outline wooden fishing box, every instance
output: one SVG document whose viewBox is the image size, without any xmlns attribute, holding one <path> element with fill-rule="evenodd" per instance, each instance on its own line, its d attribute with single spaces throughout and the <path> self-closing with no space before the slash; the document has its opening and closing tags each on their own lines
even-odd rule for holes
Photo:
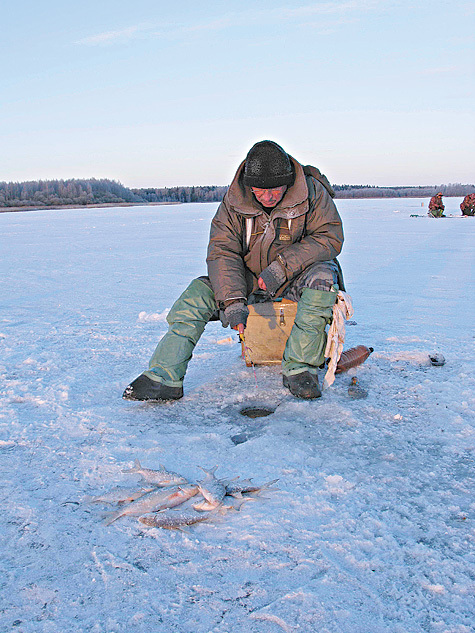
<svg viewBox="0 0 475 633">
<path fill-rule="evenodd" d="M 249 305 L 249 316 L 244 334 L 245 340 L 249 353 L 244 354 L 247 366 L 256 365 L 268 365 L 277 364 L 281 362 L 286 343 L 293 325 L 297 309 L 297 302 L 285 299 L 275 301 L 268 301 Z"/>
</svg>

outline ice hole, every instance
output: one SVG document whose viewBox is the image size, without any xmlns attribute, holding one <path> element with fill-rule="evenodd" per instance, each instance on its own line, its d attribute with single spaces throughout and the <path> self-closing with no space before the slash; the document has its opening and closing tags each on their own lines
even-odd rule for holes
<svg viewBox="0 0 475 633">
<path fill-rule="evenodd" d="M 266 407 L 248 406 L 240 410 L 241 415 L 254 419 L 254 418 L 265 417 L 274 413 L 274 409 Z"/>
</svg>

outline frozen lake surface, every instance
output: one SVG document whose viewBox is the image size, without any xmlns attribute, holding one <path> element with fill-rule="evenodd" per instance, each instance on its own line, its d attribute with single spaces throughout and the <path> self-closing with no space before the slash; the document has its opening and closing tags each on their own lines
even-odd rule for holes
<svg viewBox="0 0 475 633">
<path fill-rule="evenodd" d="M 447 219 L 409 216 L 427 213 L 427 199 L 337 200 L 347 238 L 340 259 L 355 309 L 354 325 L 348 327 L 345 349 L 362 343 L 376 349 L 364 365 L 339 376 L 320 401 L 304 402 L 293 399 L 282 386 L 278 367 L 257 368 L 257 388 L 252 370 L 244 366 L 236 336 L 216 323 L 209 324 L 190 364 L 183 401 L 160 405 L 122 401 L 122 389 L 144 369 L 159 337 L 166 331 L 166 312 L 192 278 L 206 273 L 205 259 L 209 225 L 217 204 L 0 213 L 0 459 L 1 491 L 0 630 L 22 633 L 254 633 L 274 632 L 325 633 L 473 633 L 475 618 L 475 533 L 474 462 L 475 448 L 474 249 L 475 218 L 461 218 L 458 198 L 445 198 Z M 130 516 L 105 527 L 100 518 L 104 508 L 83 502 L 84 498 L 139 479 L 121 472 L 137 459 L 152 469 L 162 463 L 194 482 L 216 464 L 218 477 L 253 477 L 256 483 L 278 478 L 279 490 L 183 532 L 147 528 Z M 245 419 L 238 411 L 248 403 L 278 404 L 275 414 L 262 420 Z M 354 374 L 369 394 L 366 400 L 350 400 L 347 389 Z M 448 362 L 442 367 L 432 367 L 427 355 L 442 352 Z M 248 441 L 236 445 L 230 437 L 248 433 Z"/>
</svg>

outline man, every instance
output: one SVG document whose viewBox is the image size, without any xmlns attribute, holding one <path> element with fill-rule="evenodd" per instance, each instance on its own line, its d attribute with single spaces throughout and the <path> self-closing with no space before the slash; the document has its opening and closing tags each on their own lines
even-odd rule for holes
<svg viewBox="0 0 475 633">
<path fill-rule="evenodd" d="M 443 195 L 441 191 L 434 196 L 430 199 L 428 215 L 432 217 L 445 217 L 444 213 L 445 207 L 443 203 L 442 197 Z"/>
<path fill-rule="evenodd" d="M 331 196 L 333 192 L 326 178 L 314 167 L 304 167 L 274 142 L 266 140 L 255 144 L 239 167 L 232 183 L 212 221 L 207 259 L 208 276 L 195 279 L 174 304 L 167 317 L 169 331 L 160 341 L 150 361 L 149 368 L 125 389 L 123 397 L 130 400 L 175 400 L 183 397 L 183 379 L 194 348 L 209 321 L 220 319 L 224 325 L 244 333 L 248 314 L 247 304 L 281 296 L 298 302 L 296 318 L 284 352 L 282 363 L 283 383 L 295 397 L 310 399 L 321 397 L 317 374 L 319 366 L 323 364 L 326 341 L 325 327 L 332 320 L 332 310 L 339 288 L 343 290 L 340 268 L 335 258 L 340 253 L 344 237 L 341 220 Z"/>
<path fill-rule="evenodd" d="M 461 212 L 462 210 L 462 215 L 469 216 L 475 216 L 475 194 L 467 194 L 460 205 Z"/>
</svg>

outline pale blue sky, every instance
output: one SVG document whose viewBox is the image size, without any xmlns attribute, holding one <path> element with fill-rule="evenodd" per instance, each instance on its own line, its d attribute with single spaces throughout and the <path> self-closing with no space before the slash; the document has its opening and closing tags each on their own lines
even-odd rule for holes
<svg viewBox="0 0 475 633">
<path fill-rule="evenodd" d="M 276 141 L 301 162 L 317 165 L 335 184 L 407 185 L 475 182 L 475 5 L 474 1 L 414 0 L 255 1 L 165 2 L 158 0 L 79 0 L 0 0 L 2 82 L 0 86 L 0 181 L 80 177 L 105 177 L 119 180 L 127 186 L 158 186 L 227 184 L 254 142 L 268 138 Z"/>
</svg>

